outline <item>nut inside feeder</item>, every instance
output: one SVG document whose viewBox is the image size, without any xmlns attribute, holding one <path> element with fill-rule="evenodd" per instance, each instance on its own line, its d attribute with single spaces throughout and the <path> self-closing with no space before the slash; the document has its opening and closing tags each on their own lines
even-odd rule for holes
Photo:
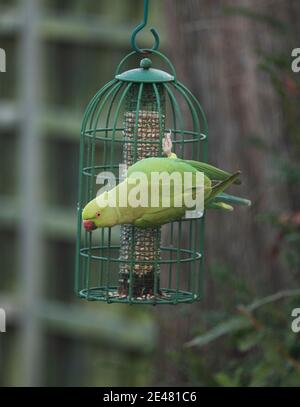
<svg viewBox="0 0 300 407">
<path fill-rule="evenodd" d="M 160 260 L 160 251 L 161 227 L 144 229 L 136 226 L 128 225 L 121 225 L 120 252 L 120 259 L 125 261 L 120 266 L 120 274 L 118 294 L 122 297 L 127 297 L 130 293 L 133 297 L 138 299 L 153 298 L 158 295 L 162 296 L 159 286 L 160 265 L 156 262 Z M 161 155 L 161 142 L 165 124 L 165 117 L 162 113 L 165 105 L 162 89 L 158 87 L 160 94 L 160 111 L 157 111 L 157 101 L 152 86 L 146 84 L 143 89 L 144 93 L 140 102 L 140 111 L 129 111 L 125 113 L 124 124 L 124 134 L 123 163 L 128 167 L 139 160 L 150 157 L 156 157 Z M 130 108 L 137 108 L 138 100 L 138 93 L 139 87 L 135 85 L 128 96 L 127 106 Z M 133 259 L 133 262 L 129 262 L 128 259 Z"/>
</svg>

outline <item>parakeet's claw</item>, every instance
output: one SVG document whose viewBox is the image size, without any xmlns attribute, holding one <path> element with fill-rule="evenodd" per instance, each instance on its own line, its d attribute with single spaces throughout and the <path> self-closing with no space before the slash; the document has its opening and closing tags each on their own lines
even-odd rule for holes
<svg viewBox="0 0 300 407">
<path fill-rule="evenodd" d="M 163 139 L 163 150 L 164 154 L 168 157 L 171 156 L 172 152 L 172 149 L 173 145 L 171 135 L 172 137 L 172 132 L 170 129 L 169 131 Z"/>
</svg>

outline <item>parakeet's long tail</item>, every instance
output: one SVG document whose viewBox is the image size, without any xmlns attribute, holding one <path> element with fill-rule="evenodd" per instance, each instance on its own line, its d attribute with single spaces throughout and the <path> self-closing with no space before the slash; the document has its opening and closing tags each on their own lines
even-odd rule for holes
<svg viewBox="0 0 300 407">
<path fill-rule="evenodd" d="M 214 202 L 221 202 L 225 203 L 238 205 L 245 206 L 251 206 L 251 201 L 247 199 L 242 198 L 232 195 L 224 193 L 221 193 L 215 197 Z"/>
<path fill-rule="evenodd" d="M 232 205 L 248 206 L 251 206 L 251 201 L 247 199 L 242 198 L 224 193 L 221 193 L 215 197 L 213 201 L 209 204 L 208 203 L 208 208 L 215 209 L 219 209 L 223 210 L 232 211 L 234 209 Z"/>
</svg>

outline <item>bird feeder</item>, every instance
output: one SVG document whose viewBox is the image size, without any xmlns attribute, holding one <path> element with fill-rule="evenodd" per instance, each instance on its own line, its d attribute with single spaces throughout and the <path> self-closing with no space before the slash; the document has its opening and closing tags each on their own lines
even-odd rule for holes
<svg viewBox="0 0 300 407">
<path fill-rule="evenodd" d="M 182 83 L 177 80 L 175 68 L 166 56 L 158 51 L 159 38 L 155 28 L 150 29 L 155 39 L 155 44 L 152 49 L 139 49 L 136 43 L 136 35 L 146 26 L 148 14 L 148 1 L 145 1 L 145 19 L 134 31 L 132 37 L 132 46 L 134 50 L 122 60 L 116 70 L 114 78 L 96 93 L 88 105 L 84 115 L 81 132 L 79 173 L 78 228 L 76 256 L 76 293 L 81 298 L 112 303 L 149 304 L 167 304 L 190 303 L 201 299 L 203 288 L 204 213 L 200 213 L 197 218 L 183 218 L 160 227 L 142 228 L 132 225 L 125 225 L 102 228 L 92 232 L 84 230 L 82 226 L 82 210 L 86 203 L 95 197 L 101 181 L 101 174 L 109 172 L 113 173 L 118 181 L 123 177 L 119 167 L 121 163 L 123 169 L 144 158 L 163 156 L 162 142 L 166 132 L 171 132 L 173 140 L 174 152 L 180 158 L 206 161 L 207 135 L 207 123 L 201 106 L 196 98 Z M 128 62 L 134 60 L 140 61 L 136 68 L 124 71 L 124 67 Z M 166 71 L 154 68 L 154 60 L 166 65 Z"/>
</svg>

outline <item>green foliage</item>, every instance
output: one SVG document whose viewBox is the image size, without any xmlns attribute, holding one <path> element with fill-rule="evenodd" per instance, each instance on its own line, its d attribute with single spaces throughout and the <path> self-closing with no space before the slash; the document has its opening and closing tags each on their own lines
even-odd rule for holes
<svg viewBox="0 0 300 407">
<path fill-rule="evenodd" d="M 186 347 L 195 346 L 202 347 L 219 338 L 222 336 L 232 333 L 237 332 L 244 328 L 249 326 L 249 322 L 243 318 L 239 317 L 234 317 L 224 322 L 219 324 L 215 327 L 209 331 L 204 334 L 198 336 L 191 341 L 187 343 Z"/>
<path fill-rule="evenodd" d="M 300 381 L 300 351 L 299 338 L 291 329 L 291 310 L 300 305 L 300 289 L 279 292 L 267 297 L 257 300 L 246 306 L 239 305 L 233 308 L 230 300 L 225 303 L 224 313 L 219 313 L 218 317 L 207 324 L 212 328 L 207 329 L 187 343 L 185 352 L 190 364 L 191 371 L 189 379 L 194 381 L 197 376 L 197 385 L 238 386 L 298 386 Z M 218 279 L 218 270 L 211 269 L 214 279 Z M 200 321 L 204 328 L 208 319 Z M 199 364 L 196 360 L 202 361 Z M 224 290 L 228 289 L 225 285 Z"/>
</svg>

